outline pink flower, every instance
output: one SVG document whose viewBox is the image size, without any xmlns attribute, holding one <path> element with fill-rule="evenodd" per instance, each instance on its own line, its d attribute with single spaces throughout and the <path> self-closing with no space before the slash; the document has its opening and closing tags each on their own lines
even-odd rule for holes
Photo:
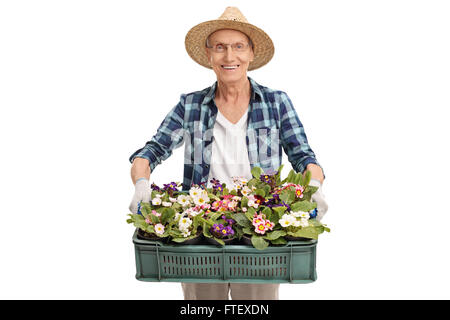
<svg viewBox="0 0 450 320">
<path fill-rule="evenodd" d="M 256 225 L 255 232 L 260 234 L 264 234 L 266 231 L 266 227 L 264 223 L 259 223 L 261 224 Z"/>
<path fill-rule="evenodd" d="M 263 215 L 256 215 L 252 221 L 252 224 L 256 227 L 261 224 L 264 224 L 265 222 L 265 221 L 262 216 Z"/>
<path fill-rule="evenodd" d="M 269 220 L 265 220 L 265 224 L 266 230 L 273 230 L 273 228 L 275 224 Z"/>
<path fill-rule="evenodd" d="M 299 198 L 303 198 L 303 192 L 304 190 L 302 186 L 301 185 L 297 185 L 296 188 L 296 197 Z"/>
<path fill-rule="evenodd" d="M 159 217 L 162 215 L 155 210 L 151 210 L 153 211 L 151 213 L 156 216 Z"/>
<path fill-rule="evenodd" d="M 202 209 L 206 210 L 211 208 L 211 205 L 209 204 L 203 204 L 202 206 L 201 204 L 201 209 Z"/>
<path fill-rule="evenodd" d="M 220 207 L 222 206 L 222 201 L 214 201 L 212 204 L 212 209 L 216 210 Z"/>
</svg>

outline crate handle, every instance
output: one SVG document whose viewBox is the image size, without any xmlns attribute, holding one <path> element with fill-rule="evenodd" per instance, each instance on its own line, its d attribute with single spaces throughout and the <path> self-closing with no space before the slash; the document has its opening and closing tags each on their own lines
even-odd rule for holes
<svg viewBox="0 0 450 320">
<path fill-rule="evenodd" d="M 158 245 L 154 246 L 156 247 L 157 265 L 158 263 L 158 280 L 161 281 L 161 274 L 160 259 Z"/>
<path fill-rule="evenodd" d="M 289 277 L 290 277 L 289 280 L 291 284 L 293 282 L 292 277 L 292 263 L 293 259 L 292 252 L 293 252 L 292 243 L 290 246 L 290 266 L 289 270 L 290 268 L 289 272 L 290 270 L 289 274 L 290 272 Z"/>
<path fill-rule="evenodd" d="M 222 280 L 225 280 L 225 267 L 224 263 L 225 259 L 225 250 L 226 249 L 222 248 L 222 274 L 223 272 Z"/>
</svg>

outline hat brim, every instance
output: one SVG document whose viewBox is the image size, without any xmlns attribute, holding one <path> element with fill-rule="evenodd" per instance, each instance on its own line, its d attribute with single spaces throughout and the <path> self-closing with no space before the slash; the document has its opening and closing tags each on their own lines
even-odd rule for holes
<svg viewBox="0 0 450 320">
<path fill-rule="evenodd" d="M 187 34 L 185 40 L 185 47 L 190 57 L 199 64 L 211 70 L 206 53 L 205 46 L 207 37 L 215 31 L 223 29 L 231 29 L 243 32 L 245 34 L 250 38 L 253 44 L 254 60 L 249 65 L 248 70 L 250 71 L 261 67 L 268 63 L 272 58 L 274 54 L 274 46 L 272 41 L 268 35 L 261 29 L 251 24 L 243 22 L 230 20 L 211 20 L 199 24 L 193 27 Z"/>
</svg>

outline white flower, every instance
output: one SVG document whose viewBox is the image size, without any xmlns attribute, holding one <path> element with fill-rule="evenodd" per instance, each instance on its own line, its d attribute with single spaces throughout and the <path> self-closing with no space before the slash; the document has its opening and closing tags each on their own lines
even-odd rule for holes
<svg viewBox="0 0 450 320">
<path fill-rule="evenodd" d="M 161 205 L 161 198 L 159 197 L 155 197 L 157 198 L 152 199 L 152 204 L 155 205 Z"/>
<path fill-rule="evenodd" d="M 182 232 L 183 237 L 188 237 L 191 233 L 189 230 L 185 229 L 186 230 L 181 230 Z"/>
<path fill-rule="evenodd" d="M 199 194 L 201 194 L 203 190 L 200 188 L 196 187 L 192 187 L 189 191 L 190 196 L 194 199 L 195 198 L 199 196 L 201 195 Z"/>
<path fill-rule="evenodd" d="M 177 201 L 177 199 L 175 198 L 169 197 L 170 202 L 174 202 L 173 203 Z"/>
<path fill-rule="evenodd" d="M 308 227 L 309 225 L 308 219 L 304 219 L 303 217 L 300 221 L 300 226 L 303 227 Z"/>
<path fill-rule="evenodd" d="M 301 225 L 301 221 L 296 219 L 293 223 L 293 226 L 296 227 L 300 227 Z"/>
<path fill-rule="evenodd" d="M 250 207 L 258 208 L 258 204 L 254 201 L 256 200 L 251 199 L 247 201 L 249 202 L 246 204 Z"/>
<path fill-rule="evenodd" d="M 242 188 L 241 192 L 243 196 L 247 196 L 251 193 L 251 189 L 248 187 L 246 186 Z"/>
<path fill-rule="evenodd" d="M 304 219 L 308 220 L 310 217 L 309 212 L 301 212 L 300 216 L 303 220 Z"/>
<path fill-rule="evenodd" d="M 163 200 L 162 205 L 166 207 L 171 207 L 172 205 L 172 203 L 170 202 L 164 202 Z"/>
<path fill-rule="evenodd" d="M 287 219 L 281 218 L 279 221 L 280 225 L 283 227 L 287 227 L 293 224 L 292 223 L 291 221 Z"/>
<path fill-rule="evenodd" d="M 190 218 L 186 217 L 182 217 L 179 222 L 179 230 L 184 230 L 188 229 L 191 225 L 192 224 L 192 220 Z"/>
<path fill-rule="evenodd" d="M 291 212 L 291 213 L 294 217 L 298 217 L 302 218 L 309 219 L 309 214 L 308 212 L 298 211 L 296 212 Z"/>
<path fill-rule="evenodd" d="M 164 226 L 162 224 L 158 223 L 159 224 L 156 224 L 154 228 L 155 228 L 155 232 L 159 234 L 163 234 L 164 232 Z"/>
<path fill-rule="evenodd" d="M 184 207 L 190 204 L 190 198 L 191 200 L 190 196 L 184 195 L 180 195 L 179 197 L 178 195 L 177 202 L 180 204 Z"/>
<path fill-rule="evenodd" d="M 295 225 L 296 221 L 296 219 L 293 215 L 289 214 L 283 214 L 282 218 L 279 221 L 280 225 L 283 227 L 287 227 L 293 225 Z"/>
<path fill-rule="evenodd" d="M 232 199 L 236 201 L 240 201 L 241 199 L 242 198 L 238 196 L 234 196 Z"/>
<path fill-rule="evenodd" d="M 228 204 L 228 208 L 233 209 L 237 206 L 238 202 L 234 200 L 233 200 Z"/>
<path fill-rule="evenodd" d="M 196 197 L 193 197 L 193 200 L 196 205 L 202 205 L 207 204 L 210 200 L 206 191 L 202 190 L 205 192 L 200 193 L 200 195 Z"/>
</svg>

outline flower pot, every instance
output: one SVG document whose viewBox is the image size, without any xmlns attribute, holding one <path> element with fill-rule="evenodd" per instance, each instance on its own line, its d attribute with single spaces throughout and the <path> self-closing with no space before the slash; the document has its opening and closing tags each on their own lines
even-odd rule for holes
<svg viewBox="0 0 450 320">
<path fill-rule="evenodd" d="M 283 237 L 286 239 L 284 240 L 291 241 L 309 241 L 313 239 L 309 238 L 301 237 L 296 237 L 287 235 Z"/>
<path fill-rule="evenodd" d="M 247 235 L 248 234 L 244 234 L 240 240 L 241 243 L 245 245 L 252 246 L 253 246 L 253 245 L 251 241 L 251 236 Z"/>
<path fill-rule="evenodd" d="M 164 243 L 167 243 L 168 241 L 168 237 L 160 237 L 154 234 L 150 233 L 148 233 L 140 229 L 138 229 L 137 238 L 143 240 L 160 241 Z"/>
<path fill-rule="evenodd" d="M 238 238 L 228 238 L 226 239 L 222 239 L 220 240 L 224 241 L 225 245 L 231 245 L 236 243 L 237 239 Z M 221 244 L 214 240 L 214 238 L 205 237 L 205 242 L 207 242 L 209 244 L 215 245 L 219 245 Z"/>
<path fill-rule="evenodd" d="M 171 241 L 172 244 L 183 245 L 200 245 L 204 244 L 203 234 L 200 233 L 195 237 L 191 239 L 186 240 L 182 242 L 177 242 Z"/>
</svg>

